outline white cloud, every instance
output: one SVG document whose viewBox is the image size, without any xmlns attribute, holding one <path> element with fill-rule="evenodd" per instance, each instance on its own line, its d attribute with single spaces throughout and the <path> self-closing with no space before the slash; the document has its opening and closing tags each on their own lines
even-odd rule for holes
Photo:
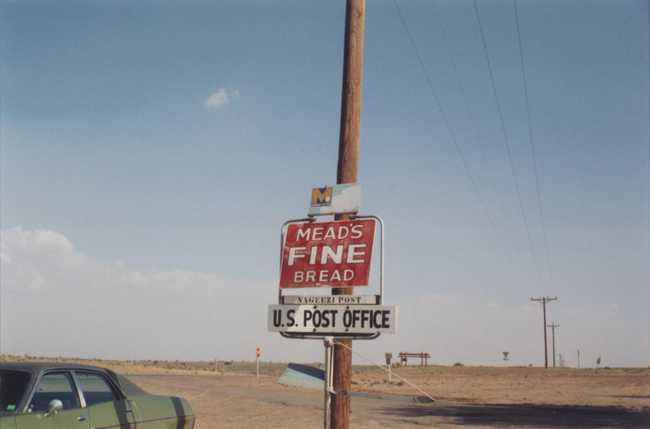
<svg viewBox="0 0 650 429">
<path fill-rule="evenodd" d="M 277 290 L 272 279 L 260 285 L 228 278 L 220 273 L 172 269 L 145 270 L 120 261 L 105 261 L 83 253 L 62 233 L 45 229 L 31 230 L 12 228 L 0 231 L 0 265 L 2 350 L 6 352 L 38 354 L 52 356 L 92 356 L 112 358 L 205 359 L 252 359 L 255 346 L 263 347 L 265 359 L 280 360 L 318 361 L 322 359 L 322 344 L 317 341 L 286 340 L 266 330 L 266 307 L 275 301 Z M 355 342 L 355 350 L 380 362 L 385 351 L 430 351 L 435 363 L 501 364 L 502 350 L 510 351 L 511 365 L 541 364 L 541 308 L 523 294 L 495 299 L 490 290 L 452 293 L 432 290 L 425 295 L 405 297 L 397 284 L 388 288 L 387 304 L 399 304 L 398 334 L 381 336 L 379 340 Z M 571 357 L 579 347 L 586 361 L 602 353 L 612 363 L 646 365 L 649 348 L 646 311 L 625 319 L 620 316 L 631 312 L 623 305 L 599 304 L 584 300 L 579 303 L 557 304 L 550 309 L 553 321 L 561 323 L 558 342 L 560 352 Z"/>
<path fill-rule="evenodd" d="M 251 287 L 210 272 L 200 272 L 177 269 L 167 270 L 141 270 L 120 262 L 106 262 L 83 254 L 63 234 L 48 230 L 25 230 L 20 227 L 2 230 L 0 281 L 2 285 L 2 350 L 6 352 L 39 354 L 53 356 L 93 356 L 123 358 L 205 359 L 242 357 L 241 351 L 254 346 L 255 339 L 264 334 L 266 326 L 265 297 L 253 305 L 255 312 L 243 311 L 250 308 Z"/>
<path fill-rule="evenodd" d="M 205 100 L 204 105 L 207 109 L 218 109 L 230 103 L 233 98 L 238 98 L 240 94 L 238 90 L 229 90 L 225 88 L 221 88 L 213 93 Z"/>
</svg>

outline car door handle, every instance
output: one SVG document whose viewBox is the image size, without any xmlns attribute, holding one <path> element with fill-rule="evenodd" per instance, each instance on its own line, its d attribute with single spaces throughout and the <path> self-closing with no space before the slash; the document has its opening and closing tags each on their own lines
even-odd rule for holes
<svg viewBox="0 0 650 429">
<path fill-rule="evenodd" d="M 78 416 L 77 419 L 78 422 L 81 422 L 86 421 L 86 417 L 84 416 Z"/>
</svg>

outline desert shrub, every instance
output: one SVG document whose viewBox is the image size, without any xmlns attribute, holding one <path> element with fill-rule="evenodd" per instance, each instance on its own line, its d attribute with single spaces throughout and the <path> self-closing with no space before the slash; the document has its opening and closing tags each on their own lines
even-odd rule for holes
<svg viewBox="0 0 650 429">
<path fill-rule="evenodd" d="M 457 362 L 453 364 L 453 367 L 462 367 L 464 366 L 461 362 Z"/>
</svg>

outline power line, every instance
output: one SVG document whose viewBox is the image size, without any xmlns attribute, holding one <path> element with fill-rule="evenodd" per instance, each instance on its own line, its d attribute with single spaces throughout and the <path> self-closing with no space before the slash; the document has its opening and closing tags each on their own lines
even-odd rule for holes
<svg viewBox="0 0 650 429">
<path fill-rule="evenodd" d="M 444 20 L 439 20 L 439 26 L 442 39 L 443 42 L 447 48 L 446 51 L 461 97 L 463 101 L 467 117 L 472 126 L 474 137 L 474 142 L 477 143 L 480 141 L 479 131 L 476 119 L 468 98 L 466 89 L 460 76 L 457 63 L 453 52 L 448 41 L 446 26 L 444 24 Z M 484 165 L 487 161 L 486 156 L 485 144 L 480 145 L 482 158 Z M 438 7 L 437 2 L 435 2 L 433 7 Z M 494 224 L 494 220 L 492 219 L 491 223 Z M 488 212 L 486 216 L 490 216 Z"/>
<path fill-rule="evenodd" d="M 510 168 L 514 183 L 520 210 L 528 240 L 531 258 L 539 273 L 539 267 L 536 260 L 532 238 L 521 195 L 519 182 L 515 164 L 514 163 L 509 142 L 509 138 L 506 129 L 504 117 L 498 95 L 493 71 L 491 63 L 486 40 L 480 16 L 477 0 L 474 0 L 473 4 L 477 21 L 479 28 L 484 53 L 487 64 L 493 94 L 495 101 L 500 122 L 500 126 L 503 137 Z"/>
<path fill-rule="evenodd" d="M 478 127 L 476 125 L 476 121 L 468 99 L 466 91 L 459 74 L 456 61 L 452 51 L 449 47 L 446 28 L 444 24 L 444 20 L 439 21 L 439 27 L 443 42 L 447 47 L 447 53 L 458 87 L 460 93 L 463 100 L 467 116 L 473 127 L 475 140 L 478 141 L 479 139 Z M 485 162 L 485 152 L 483 149 L 482 154 Z M 437 7 L 437 2 L 433 5 Z"/>
<path fill-rule="evenodd" d="M 550 281 L 552 278 L 553 273 L 550 256 L 550 252 L 548 242 L 542 202 L 537 159 L 535 142 L 533 136 L 529 96 L 525 60 L 522 41 L 519 16 L 517 4 L 518 0 L 513 0 L 519 51 L 524 90 L 525 107 L 527 119 L 528 136 L 531 148 L 531 155 L 533 164 L 536 192 L 537 200 L 544 243 L 547 267 Z"/>
<path fill-rule="evenodd" d="M 425 78 L 426 83 L 435 102 L 437 109 L 440 114 L 446 129 L 462 163 L 465 174 L 470 182 L 472 189 L 480 204 L 490 224 L 495 231 L 496 227 L 494 221 L 490 215 L 476 181 L 472 174 L 467 160 L 458 141 L 456 134 L 451 125 L 430 77 L 430 74 L 425 64 L 413 35 L 407 23 L 397 0 L 393 0 L 395 6 L 397 10 L 400 21 L 411 44 Z"/>
</svg>

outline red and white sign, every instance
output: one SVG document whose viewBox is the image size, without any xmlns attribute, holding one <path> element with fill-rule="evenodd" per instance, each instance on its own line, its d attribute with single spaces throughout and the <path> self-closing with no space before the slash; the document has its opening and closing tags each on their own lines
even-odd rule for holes
<svg viewBox="0 0 650 429">
<path fill-rule="evenodd" d="M 312 223 L 290 224 L 287 228 L 282 253 L 280 288 L 335 287 L 368 286 L 375 229 L 375 221 L 371 219 Z"/>
</svg>

